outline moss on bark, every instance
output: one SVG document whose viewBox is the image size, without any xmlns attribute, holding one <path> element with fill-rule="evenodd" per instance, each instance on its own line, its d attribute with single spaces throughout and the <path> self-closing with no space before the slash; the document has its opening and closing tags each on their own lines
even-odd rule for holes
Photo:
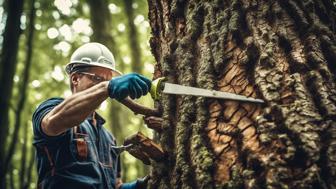
<svg viewBox="0 0 336 189">
<path fill-rule="evenodd" d="M 150 9 L 149 16 L 153 34 L 151 41 L 152 52 L 157 61 L 155 77 L 166 76 L 169 82 L 208 89 L 225 91 L 257 98 L 262 98 L 267 102 L 262 105 L 223 100 L 218 100 L 187 96 L 164 95 L 158 104 L 163 110 L 163 132 L 157 134 L 157 139 L 169 153 L 168 162 L 154 163 L 150 188 L 323 188 L 336 187 L 332 178 L 335 176 L 335 115 L 336 111 L 335 64 L 336 55 L 335 38 L 335 7 L 328 9 L 331 4 L 328 0 L 318 1 L 245 1 L 238 0 L 228 1 L 185 1 L 175 0 L 171 1 L 149 0 Z"/>
</svg>

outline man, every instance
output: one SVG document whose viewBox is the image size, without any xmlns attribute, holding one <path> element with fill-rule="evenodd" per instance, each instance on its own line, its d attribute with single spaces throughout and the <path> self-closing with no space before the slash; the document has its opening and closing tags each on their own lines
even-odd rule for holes
<svg viewBox="0 0 336 189">
<path fill-rule="evenodd" d="M 76 188 L 85 189 L 102 189 L 119 188 L 123 189 L 132 188 L 145 188 L 147 179 L 139 179 L 133 182 L 122 184 L 120 177 L 120 163 L 118 151 L 114 149 L 116 145 L 114 137 L 103 127 L 104 119 L 95 112 L 101 103 L 108 98 L 122 100 L 128 96 L 134 99 L 146 94 L 150 89 L 151 85 L 151 81 L 143 76 L 138 74 L 132 74 L 122 75 L 115 68 L 115 63 L 113 55 L 104 45 L 97 43 L 89 43 L 82 46 L 75 51 L 71 57 L 71 61 L 66 67 L 66 71 L 69 75 L 72 94 L 69 98 L 52 98 L 45 101 L 37 108 L 33 115 L 34 144 L 37 152 L 38 182 L 39 188 L 76 189 Z"/>
</svg>

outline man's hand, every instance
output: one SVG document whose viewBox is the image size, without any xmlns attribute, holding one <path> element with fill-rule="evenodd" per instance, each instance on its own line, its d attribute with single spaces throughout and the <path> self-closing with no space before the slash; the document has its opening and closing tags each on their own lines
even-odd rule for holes
<svg viewBox="0 0 336 189">
<path fill-rule="evenodd" d="M 129 96 L 133 99 L 141 97 L 142 95 L 146 95 L 150 89 L 151 85 L 151 81 L 145 77 L 139 74 L 133 73 L 125 75 L 116 77 L 109 81 L 108 88 L 108 93 L 110 97 L 110 98 L 114 98 L 120 101 L 124 99 L 128 96 Z"/>
</svg>

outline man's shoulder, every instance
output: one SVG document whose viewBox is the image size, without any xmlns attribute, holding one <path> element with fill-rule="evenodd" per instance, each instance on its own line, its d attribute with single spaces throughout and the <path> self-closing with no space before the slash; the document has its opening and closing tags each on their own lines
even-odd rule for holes
<svg viewBox="0 0 336 189">
<path fill-rule="evenodd" d="M 45 111 L 44 110 L 52 108 L 57 105 L 61 103 L 64 99 L 59 97 L 52 97 L 54 98 L 50 98 L 40 103 L 36 108 L 33 114 L 33 118 L 34 117 L 41 112 Z"/>
<path fill-rule="evenodd" d="M 55 97 L 54 98 L 50 98 L 40 103 L 37 107 L 32 116 L 32 122 L 34 137 L 34 144 L 43 144 L 50 143 L 54 144 L 54 142 L 58 141 L 58 137 L 59 138 L 64 135 L 59 135 L 60 137 L 56 136 L 47 136 L 42 130 L 41 124 L 43 119 L 45 115 L 49 112 L 56 106 L 61 103 L 64 99 L 63 98 Z"/>
<path fill-rule="evenodd" d="M 57 97 L 54 97 L 50 98 L 42 102 L 41 104 L 50 103 L 59 103 L 63 101 L 64 99 L 65 98 Z"/>
<path fill-rule="evenodd" d="M 63 101 L 64 99 L 65 98 L 57 97 L 53 97 L 51 98 L 50 98 L 40 103 L 37 109 L 42 106 L 51 105 L 57 105 Z"/>
</svg>

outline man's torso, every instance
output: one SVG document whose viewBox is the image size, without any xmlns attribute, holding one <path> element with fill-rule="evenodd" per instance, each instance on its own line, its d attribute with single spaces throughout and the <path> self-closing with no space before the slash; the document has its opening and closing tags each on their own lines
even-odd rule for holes
<svg viewBox="0 0 336 189">
<path fill-rule="evenodd" d="M 67 130 L 65 133 L 55 137 L 50 137 L 44 134 L 40 125 L 44 115 L 51 111 L 55 106 L 64 100 L 60 98 L 53 98 L 44 102 L 38 107 L 33 116 L 34 144 L 36 148 L 39 179 L 39 186 L 43 188 L 86 188 L 114 188 L 115 180 L 119 175 L 120 163 L 118 155 L 112 147 L 116 145 L 114 137 L 102 126 L 105 122 L 98 114 L 96 120 L 90 117 L 83 121 L 80 125 Z"/>
</svg>

